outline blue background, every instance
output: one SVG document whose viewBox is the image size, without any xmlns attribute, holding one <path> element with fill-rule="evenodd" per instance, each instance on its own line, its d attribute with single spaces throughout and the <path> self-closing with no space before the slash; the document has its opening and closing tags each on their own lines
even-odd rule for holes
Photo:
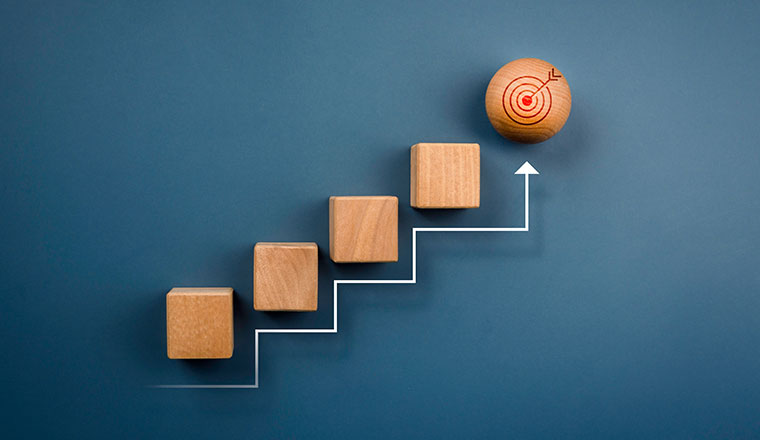
<svg viewBox="0 0 760 440">
<path fill-rule="evenodd" d="M 144 2 L 35 2 L 24 0 L 0 4 L 1 279 L 2 437 L 167 438 L 756 438 L 760 437 L 760 251 L 759 193 L 760 5 L 756 2 L 475 2 Z M 549 60 L 570 80 L 574 106 L 564 130 L 544 144 L 523 147 L 500 138 L 486 118 L 482 99 L 489 79 L 506 61 L 527 56 Z M 234 286 L 236 345 L 232 360 L 186 362 L 165 358 L 165 293 L 173 286 Z M 145 385 L 168 383 L 251 383 L 253 379 L 253 328 L 332 325 L 332 278 L 410 278 L 411 226 L 522 226 L 523 178 L 511 174 L 527 159 L 542 173 L 532 179 L 532 231 L 507 234 L 424 234 L 419 239 L 417 286 L 349 286 L 341 289 L 339 335 L 262 335 L 260 390 L 156 390 Z M 409 208 L 409 147 L 416 142 L 480 142 L 482 157 L 482 208 L 456 211 L 419 211 Z M 335 266 L 328 259 L 328 195 L 399 195 L 399 263 Z M 316 241 L 321 248 L 319 312 L 271 315 L 252 311 L 252 245 L 258 241 Z"/>
</svg>

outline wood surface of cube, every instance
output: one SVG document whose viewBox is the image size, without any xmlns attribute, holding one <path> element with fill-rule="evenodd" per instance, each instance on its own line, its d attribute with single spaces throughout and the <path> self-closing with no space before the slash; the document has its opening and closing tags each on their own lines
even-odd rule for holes
<svg viewBox="0 0 760 440">
<path fill-rule="evenodd" d="M 478 208 L 480 203 L 480 152 L 479 145 L 474 143 L 418 143 L 411 148 L 411 191 L 410 198 L 411 206 L 417 208 Z"/>
<path fill-rule="evenodd" d="M 262 311 L 316 311 L 318 306 L 318 248 L 316 243 L 300 243 L 290 242 L 268 243 L 260 242 L 254 246 L 254 309 Z"/>
<path fill-rule="evenodd" d="M 229 358 L 233 355 L 234 340 L 233 317 L 233 288 L 173 288 L 166 296 L 167 344 L 167 354 L 170 359 L 216 359 Z"/>
<path fill-rule="evenodd" d="M 394 196 L 334 196 L 329 199 L 330 258 L 336 263 L 357 262 L 394 262 L 398 260 L 398 198 Z"/>
</svg>

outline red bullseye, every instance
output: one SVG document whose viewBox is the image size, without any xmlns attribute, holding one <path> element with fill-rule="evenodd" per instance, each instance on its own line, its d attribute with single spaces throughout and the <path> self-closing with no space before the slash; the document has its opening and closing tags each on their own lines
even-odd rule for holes
<svg viewBox="0 0 760 440">
<path fill-rule="evenodd" d="M 520 125 L 534 125 L 539 123 L 545 119 L 551 109 L 552 101 L 551 92 L 544 82 L 537 77 L 528 75 L 516 78 L 507 85 L 502 96 L 502 100 L 503 108 L 507 116 L 514 122 Z"/>
<path fill-rule="evenodd" d="M 525 143 L 535 143 L 544 141 L 557 133 L 565 123 L 570 112 L 571 96 L 568 84 L 561 72 L 548 62 L 534 58 L 523 58 L 504 65 L 492 78 L 486 93 L 486 112 L 491 123 L 498 133 L 513 141 Z"/>
</svg>

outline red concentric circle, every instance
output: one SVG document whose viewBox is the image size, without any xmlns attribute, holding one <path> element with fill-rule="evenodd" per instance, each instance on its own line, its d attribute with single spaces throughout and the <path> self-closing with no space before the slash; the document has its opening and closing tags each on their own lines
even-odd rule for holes
<svg viewBox="0 0 760 440">
<path fill-rule="evenodd" d="M 542 121 L 550 113 L 552 102 L 552 98 L 551 93 L 548 87 L 544 87 L 544 83 L 538 78 L 533 76 L 523 76 L 515 79 L 505 88 L 502 99 L 503 108 L 508 117 L 517 124 L 524 125 L 533 125 Z"/>
</svg>

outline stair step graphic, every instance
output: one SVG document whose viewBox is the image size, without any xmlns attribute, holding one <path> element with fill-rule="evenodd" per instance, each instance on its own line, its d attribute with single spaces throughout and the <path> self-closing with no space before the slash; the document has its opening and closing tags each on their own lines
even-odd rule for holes
<svg viewBox="0 0 760 440">
<path fill-rule="evenodd" d="M 529 232 L 529 214 L 530 210 L 529 199 L 529 179 L 531 175 L 540 174 L 529 162 L 525 162 L 514 174 L 524 176 L 524 226 L 518 227 L 412 227 L 412 246 L 411 279 L 397 280 L 333 280 L 333 326 L 329 328 L 305 329 L 254 329 L 254 350 L 255 354 L 254 369 L 254 380 L 252 384 L 171 384 L 153 385 L 152 388 L 173 389 L 203 388 L 210 389 L 259 389 L 259 340 L 261 334 L 321 334 L 338 332 L 338 298 L 339 286 L 350 284 L 416 284 L 417 280 L 416 274 L 417 260 L 417 233 L 468 232 Z"/>
</svg>

